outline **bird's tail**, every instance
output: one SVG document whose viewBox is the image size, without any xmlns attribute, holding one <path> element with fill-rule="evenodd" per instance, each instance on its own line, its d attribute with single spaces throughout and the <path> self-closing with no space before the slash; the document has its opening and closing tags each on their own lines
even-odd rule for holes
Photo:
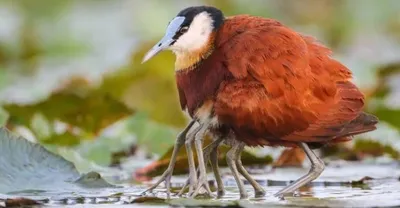
<svg viewBox="0 0 400 208">
<path fill-rule="evenodd" d="M 379 121 L 377 117 L 371 114 L 368 114 L 364 112 L 362 112 L 358 117 L 345 126 L 344 130 L 341 133 L 337 138 L 340 138 L 352 136 L 359 134 L 365 133 L 376 129 L 376 125 Z"/>
</svg>

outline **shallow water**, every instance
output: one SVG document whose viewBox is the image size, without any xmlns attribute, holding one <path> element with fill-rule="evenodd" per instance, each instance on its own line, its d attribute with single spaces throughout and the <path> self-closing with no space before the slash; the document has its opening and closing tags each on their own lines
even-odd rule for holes
<svg viewBox="0 0 400 208">
<path fill-rule="evenodd" d="M 275 193 L 286 185 L 308 171 L 307 168 L 290 168 L 266 169 L 255 168 L 249 170 L 256 179 L 265 189 L 267 193 L 263 198 L 252 198 L 252 187 L 246 184 L 250 198 L 246 200 L 239 200 L 238 190 L 232 176 L 227 174 L 228 170 L 223 170 L 223 177 L 227 192 L 222 199 L 197 200 L 173 197 L 169 201 L 164 200 L 166 196 L 164 187 L 160 186 L 153 194 L 148 194 L 144 199 L 141 193 L 148 185 L 135 186 L 126 184 L 119 187 L 67 190 L 28 190 L 0 195 L 0 198 L 23 197 L 38 200 L 48 206 L 55 207 L 66 205 L 77 207 L 111 207 L 126 206 L 151 207 L 188 206 L 224 206 L 257 207 L 262 204 L 271 207 L 353 207 L 381 207 L 400 206 L 400 169 L 398 164 L 381 164 L 383 165 L 360 163 L 347 163 L 343 164 L 330 164 L 319 178 L 307 187 L 303 187 L 295 196 L 287 197 L 283 200 L 273 197 Z M 186 181 L 186 176 L 177 176 L 172 178 L 173 186 L 177 189 Z M 209 181 L 213 184 L 212 176 L 210 174 Z M 373 179 L 360 180 L 367 176 Z"/>
</svg>

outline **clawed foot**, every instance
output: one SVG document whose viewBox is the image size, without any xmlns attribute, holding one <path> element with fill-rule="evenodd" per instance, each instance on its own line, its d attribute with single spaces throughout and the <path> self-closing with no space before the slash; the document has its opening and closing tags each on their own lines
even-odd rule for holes
<svg viewBox="0 0 400 208">
<path fill-rule="evenodd" d="M 203 186 L 206 191 L 205 195 L 208 197 L 213 197 L 213 195 L 209 186 L 208 180 L 207 180 L 206 176 L 200 176 L 196 184 L 195 185 L 191 184 L 190 183 L 188 179 L 180 191 L 177 195 L 179 197 L 180 197 L 184 194 L 185 190 L 189 187 L 189 191 L 187 194 L 188 197 L 193 198 L 197 197 L 200 193 L 201 188 L 202 188 Z M 222 196 L 221 197 L 225 194 L 223 190 L 218 192 L 218 196 Z"/>
<path fill-rule="evenodd" d="M 194 184 L 190 184 L 190 180 L 188 179 L 185 183 L 181 190 L 180 191 L 176 196 L 180 197 L 184 194 L 185 190 L 189 187 L 189 190 L 187 194 L 188 197 L 191 197 L 194 193 L 200 183 L 201 180 L 207 180 L 205 179 L 201 179 L 201 177 L 200 175 L 198 183 Z M 208 161 L 210 157 L 211 152 L 211 148 L 206 148 L 204 152 L 204 157 L 205 161 Z M 208 192 L 210 197 L 212 196 L 211 193 L 211 191 Z M 199 173 L 199 168 L 197 168 L 196 172 Z M 221 196 L 225 194 L 224 192 L 223 192 Z M 208 188 L 209 187 L 208 185 L 208 181 L 207 184 Z"/>
<path fill-rule="evenodd" d="M 266 191 L 264 190 L 255 190 L 255 198 L 261 198 L 265 196 L 266 195 Z"/>
<path fill-rule="evenodd" d="M 196 188 L 196 186 L 195 186 L 197 183 L 197 178 L 192 178 L 191 174 L 189 172 L 189 177 L 180 191 L 177 195 L 179 197 L 180 197 L 184 194 L 185 190 L 189 187 L 189 189 L 187 195 L 190 196 L 193 194 Z M 199 170 L 195 171 L 198 172 L 198 171 Z"/>
<path fill-rule="evenodd" d="M 204 188 L 206 192 L 204 194 L 208 197 L 213 197 L 213 195 L 209 186 L 209 184 L 206 175 L 200 175 L 198 182 L 195 187 L 195 191 L 190 195 L 188 196 L 192 198 L 193 198 L 197 197 L 200 193 L 200 191 L 202 187 Z"/>
<path fill-rule="evenodd" d="M 179 197 L 181 197 L 184 193 L 184 192 L 187 188 L 189 184 L 189 180 L 188 179 L 180 191 L 177 195 Z"/>
<path fill-rule="evenodd" d="M 218 190 L 217 193 L 217 197 L 218 199 L 222 198 L 225 194 L 225 190 Z"/>
<path fill-rule="evenodd" d="M 147 192 L 152 193 L 155 188 L 157 188 L 157 187 L 161 182 L 165 181 L 166 188 L 167 198 L 170 199 L 170 187 L 171 183 L 172 169 L 168 168 L 162 175 L 158 181 L 149 188 L 143 192 L 142 191 L 142 195 L 146 195 Z"/>
</svg>

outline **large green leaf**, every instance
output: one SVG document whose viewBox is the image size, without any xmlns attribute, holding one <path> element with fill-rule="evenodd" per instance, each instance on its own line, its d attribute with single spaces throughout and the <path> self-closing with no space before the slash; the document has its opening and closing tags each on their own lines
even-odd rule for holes
<svg viewBox="0 0 400 208">
<path fill-rule="evenodd" d="M 144 149 L 145 149 L 149 152 L 158 154 L 162 155 L 166 153 L 170 147 L 174 144 L 176 136 L 179 132 L 178 130 L 170 127 L 170 126 L 156 122 L 149 118 L 147 114 L 142 112 L 138 113 L 128 121 L 128 127 L 131 131 L 135 132 L 135 135 L 137 139 L 137 145 Z"/>
<path fill-rule="evenodd" d="M 32 122 L 37 114 L 41 114 L 51 127 L 55 121 L 61 121 L 69 125 L 70 132 L 62 135 L 58 135 L 52 132 L 45 137 L 38 135 L 40 141 L 53 144 L 70 145 L 77 145 L 82 138 L 92 138 L 98 134 L 104 128 L 109 126 L 115 122 L 133 114 L 134 111 L 139 110 L 149 115 L 149 122 L 158 123 L 166 128 L 161 128 L 158 135 L 171 141 L 171 137 L 167 128 L 172 127 L 183 127 L 187 121 L 180 108 L 177 92 L 173 66 L 173 58 L 172 54 L 166 53 L 162 53 L 146 64 L 141 64 L 141 60 L 145 52 L 150 48 L 151 44 L 145 44 L 143 47 L 138 49 L 132 56 L 131 62 L 125 67 L 111 73 L 104 74 L 99 86 L 88 82 L 84 77 L 73 77 L 65 83 L 60 85 L 49 97 L 43 100 L 33 103 L 24 104 L 14 103 L 7 104 L 3 106 L 10 116 L 8 125 L 20 125 L 28 127 L 36 133 Z M 79 134 L 71 130 L 75 128 L 82 130 Z M 72 139 L 68 143 L 68 137 Z M 163 132 L 168 134 L 164 136 Z"/>
<path fill-rule="evenodd" d="M 95 86 L 88 84 L 84 78 L 79 77 L 75 77 L 55 91 L 45 100 L 30 104 L 21 104 L 13 103 L 2 106 L 9 114 L 9 119 L 8 124 L 26 126 L 34 132 L 40 141 L 44 141 L 46 143 L 66 145 L 74 145 L 78 144 L 80 139 L 85 138 L 92 138 L 98 134 L 101 130 L 119 120 L 131 115 L 134 111 L 126 106 L 121 102 L 109 94 L 105 93 Z M 50 133 L 46 135 L 39 135 L 35 127 L 35 119 L 38 114 L 42 116 L 45 121 L 40 124 L 36 125 L 36 127 L 45 124 L 50 125 Z M 65 122 L 68 126 L 67 133 L 59 135 L 52 130 L 55 121 Z M 74 131 L 73 128 L 82 130 L 80 131 Z"/>
<path fill-rule="evenodd" d="M 370 101 L 369 111 L 378 116 L 379 119 L 388 123 L 398 129 L 400 129 L 400 108 L 397 102 L 395 106 L 388 104 L 388 101 L 392 101 L 396 99 L 395 96 L 397 96 L 399 89 L 397 89 L 400 85 L 395 84 L 400 82 L 399 74 L 400 76 L 400 62 L 395 62 L 380 67 L 377 74 L 378 78 L 378 83 L 376 87 L 371 94 L 369 98 L 371 102 Z"/>
<path fill-rule="evenodd" d="M 114 186 L 103 180 L 97 173 L 93 172 L 83 175 L 77 171 L 72 163 L 48 151 L 40 145 L 32 143 L 21 137 L 13 135 L 4 128 L 0 128 L 0 193 L 5 194 L 10 194 L 24 192 L 49 192 L 63 190 L 73 192 L 80 191 L 87 188 L 110 188 Z"/>
<path fill-rule="evenodd" d="M 172 54 L 168 52 L 164 52 L 159 54 L 152 59 L 141 65 L 141 61 L 144 55 L 157 40 L 152 41 L 154 42 L 144 44 L 133 53 L 131 61 L 126 67 L 117 72 L 105 76 L 102 84 L 101 91 L 108 93 L 119 99 L 132 109 L 137 109 L 147 113 L 152 120 L 171 126 L 178 127 L 183 127 L 187 122 L 181 110 L 177 92 L 174 68 L 174 59 Z"/>
<path fill-rule="evenodd" d="M 2 108 L 0 108 L 0 126 L 1 126 L 5 125 L 7 120 L 8 120 L 8 113 Z"/>
</svg>

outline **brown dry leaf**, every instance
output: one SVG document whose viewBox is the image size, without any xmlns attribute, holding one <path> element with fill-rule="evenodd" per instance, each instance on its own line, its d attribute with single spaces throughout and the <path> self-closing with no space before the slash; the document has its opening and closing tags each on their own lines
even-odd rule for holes
<svg viewBox="0 0 400 208">
<path fill-rule="evenodd" d="M 305 154 L 303 150 L 299 148 L 292 148 L 290 149 L 286 149 L 282 152 L 280 156 L 273 164 L 274 167 L 279 167 L 296 166 L 294 167 L 302 166 L 303 162 L 305 158 Z"/>
<path fill-rule="evenodd" d="M 139 197 L 134 199 L 131 203 L 142 203 L 151 204 L 158 203 L 156 204 L 161 203 L 165 203 L 166 201 L 167 200 L 157 197 L 153 197 L 146 196 L 142 197 Z"/>
<path fill-rule="evenodd" d="M 367 176 L 364 177 L 359 180 L 351 181 L 351 185 L 356 186 L 363 185 L 367 182 L 373 180 L 374 178 Z"/>
<path fill-rule="evenodd" d="M 20 207 L 27 206 L 40 205 L 41 203 L 31 199 L 25 198 L 15 198 L 11 199 L 6 199 L 5 202 L 5 207 Z"/>
</svg>

